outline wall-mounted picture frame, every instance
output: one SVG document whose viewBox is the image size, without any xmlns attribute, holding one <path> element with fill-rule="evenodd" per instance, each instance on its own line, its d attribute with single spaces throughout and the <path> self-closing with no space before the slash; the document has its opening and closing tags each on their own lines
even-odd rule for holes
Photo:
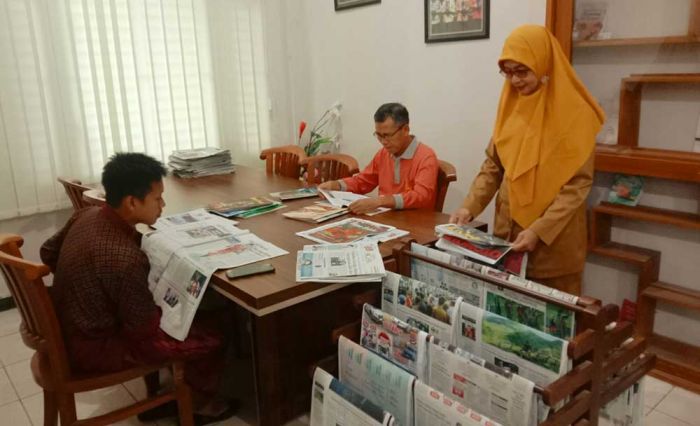
<svg viewBox="0 0 700 426">
<path fill-rule="evenodd" d="M 484 39 L 489 38 L 490 7 L 490 0 L 425 0 L 425 43 L 431 43 L 475 39 Z"/>
<path fill-rule="evenodd" d="M 343 10 L 366 5 L 375 4 L 381 3 L 381 0 L 334 0 L 335 8 L 336 11 Z"/>
</svg>

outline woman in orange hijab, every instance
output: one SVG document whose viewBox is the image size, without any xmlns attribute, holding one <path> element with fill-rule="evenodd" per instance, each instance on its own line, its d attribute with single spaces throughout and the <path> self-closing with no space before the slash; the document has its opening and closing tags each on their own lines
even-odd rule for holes
<svg viewBox="0 0 700 426">
<path fill-rule="evenodd" d="M 586 200 L 592 184 L 595 137 L 604 122 L 604 113 L 576 75 L 555 37 L 544 26 L 524 25 L 513 31 L 507 39 L 498 63 L 501 73 L 506 79 L 503 87 L 492 139 L 486 151 L 486 158 L 461 208 L 452 214 L 450 221 L 459 224 L 466 223 L 481 213 L 497 192 L 494 234 L 513 242 L 513 250 L 529 252 L 527 274 L 529 279 L 574 294 L 580 294 L 581 278 L 586 256 Z"/>
</svg>

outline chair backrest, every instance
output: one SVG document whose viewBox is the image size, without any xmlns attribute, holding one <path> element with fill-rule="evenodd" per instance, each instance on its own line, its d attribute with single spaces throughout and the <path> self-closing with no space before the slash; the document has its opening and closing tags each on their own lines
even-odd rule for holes
<svg viewBox="0 0 700 426">
<path fill-rule="evenodd" d="M 456 171 L 455 167 L 448 162 L 439 160 L 439 166 L 436 190 L 435 211 L 442 212 L 449 184 L 457 180 Z"/>
<path fill-rule="evenodd" d="M 75 210 L 79 210 L 86 207 L 91 206 L 88 202 L 83 199 L 82 194 L 87 190 L 92 188 L 83 185 L 82 182 L 76 179 L 69 179 L 58 177 L 57 179 L 63 186 Z"/>
<path fill-rule="evenodd" d="M 266 161 L 266 173 L 295 178 L 299 178 L 301 170 L 300 162 L 306 157 L 304 150 L 297 145 L 287 145 L 285 146 L 269 148 L 262 151 L 259 158 Z"/>
<path fill-rule="evenodd" d="M 20 251 L 23 241 L 22 237 L 9 234 L 0 234 L 0 267 L 22 319 L 20 334 L 25 344 L 39 353 L 40 361 L 49 363 L 52 378 L 55 382 L 66 380 L 70 375 L 70 369 L 60 326 L 47 288 L 44 284 L 43 278 L 50 273 L 49 266 L 29 261 L 23 258 Z"/>
<path fill-rule="evenodd" d="M 302 161 L 302 165 L 306 166 L 308 184 L 318 184 L 332 180 L 337 180 L 342 178 L 349 177 L 359 172 L 358 162 L 354 157 L 344 154 L 328 154 L 309 157 Z"/>
</svg>

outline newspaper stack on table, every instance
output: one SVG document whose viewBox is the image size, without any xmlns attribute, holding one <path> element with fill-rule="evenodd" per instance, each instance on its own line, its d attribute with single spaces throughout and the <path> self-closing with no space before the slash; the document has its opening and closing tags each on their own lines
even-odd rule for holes
<svg viewBox="0 0 700 426">
<path fill-rule="evenodd" d="M 169 157 L 169 161 L 168 165 L 176 176 L 184 178 L 190 178 L 233 173 L 235 170 L 231 162 L 231 155 L 229 150 L 211 147 L 173 151 Z"/>
<path fill-rule="evenodd" d="M 338 244 L 356 242 L 362 241 L 367 242 L 384 242 L 407 235 L 410 232 L 394 228 L 395 227 L 357 218 L 350 218 L 335 222 L 305 231 L 297 232 L 296 235 L 303 237 L 315 242 L 323 244 Z"/>
<path fill-rule="evenodd" d="M 333 283 L 356 282 L 381 282 L 386 273 L 383 261 L 376 242 L 369 243 L 359 243 L 324 245 L 305 245 L 302 251 L 297 252 L 296 282 L 316 282 Z"/>
</svg>

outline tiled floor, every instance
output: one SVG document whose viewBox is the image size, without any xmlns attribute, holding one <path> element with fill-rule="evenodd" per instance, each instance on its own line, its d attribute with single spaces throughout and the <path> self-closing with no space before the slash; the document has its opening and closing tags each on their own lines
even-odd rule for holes
<svg viewBox="0 0 700 426">
<path fill-rule="evenodd" d="M 19 317 L 15 309 L 0 313 L 0 424 L 18 426 L 38 426 L 42 424 L 43 408 L 41 389 L 34 383 L 29 368 L 29 359 L 32 353 L 24 345 L 17 331 L 19 327 Z M 648 376 L 645 391 L 646 421 L 647 426 L 700 426 L 700 395 L 692 393 Z M 98 414 L 109 411 L 144 397 L 145 389 L 142 380 L 135 380 L 124 384 L 101 390 L 77 395 L 76 400 L 79 418 Z M 250 424 L 245 420 L 253 417 L 242 412 L 240 417 L 235 417 L 219 424 L 223 426 L 246 426 Z M 286 426 L 300 426 L 308 424 L 308 417 L 304 416 Z M 120 425 L 143 425 L 134 418 Z M 158 422 L 159 425 L 176 425 L 172 422 Z"/>
</svg>

